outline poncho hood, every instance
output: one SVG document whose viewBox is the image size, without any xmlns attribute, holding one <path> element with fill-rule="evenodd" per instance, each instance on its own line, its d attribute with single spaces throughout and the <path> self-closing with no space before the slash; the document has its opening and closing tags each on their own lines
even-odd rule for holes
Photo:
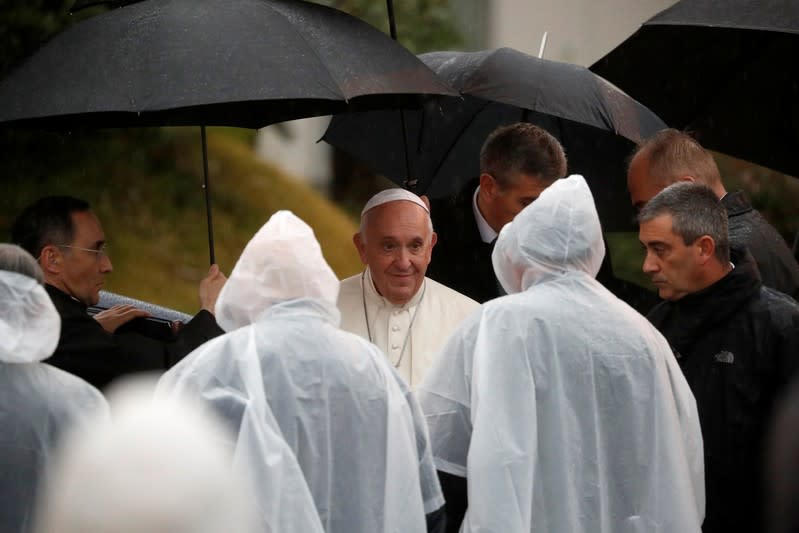
<svg viewBox="0 0 799 533">
<path fill-rule="evenodd" d="M 61 319 L 45 289 L 33 278 L 10 271 L 0 271 L 0 362 L 9 363 L 31 363 L 46 359 L 55 351 L 60 335 Z"/>
<path fill-rule="evenodd" d="M 557 181 L 543 192 L 538 199 L 519 213 L 513 221 L 504 226 L 499 235 L 492 255 L 492 260 L 497 278 L 507 293 L 519 293 L 548 277 L 567 272 L 583 272 L 594 278 L 599 270 L 605 251 L 600 222 L 591 192 L 582 176 L 573 175 Z"/>
</svg>

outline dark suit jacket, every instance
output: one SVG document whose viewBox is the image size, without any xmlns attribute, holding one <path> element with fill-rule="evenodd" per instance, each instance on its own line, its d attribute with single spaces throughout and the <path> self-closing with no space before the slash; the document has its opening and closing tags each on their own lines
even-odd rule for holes
<svg viewBox="0 0 799 533">
<path fill-rule="evenodd" d="M 217 324 L 212 314 L 205 310 L 201 311 L 187 324 L 183 326 L 173 342 L 158 341 L 135 332 L 112 334 L 105 331 L 99 323 L 88 315 L 86 306 L 53 286 L 46 284 L 46 289 L 61 317 L 61 335 L 55 353 L 45 362 L 82 378 L 97 388 L 103 388 L 116 378 L 125 374 L 144 371 L 161 371 L 169 368 L 194 349 L 208 340 L 223 333 Z"/>
<path fill-rule="evenodd" d="M 473 194 L 478 184 L 477 180 L 472 180 L 456 195 L 451 197 L 431 200 L 431 216 L 438 240 L 433 250 L 431 262 L 427 270 L 427 276 L 481 303 L 499 296 L 500 292 L 491 261 L 493 245 L 482 241 L 472 207 Z"/>
</svg>

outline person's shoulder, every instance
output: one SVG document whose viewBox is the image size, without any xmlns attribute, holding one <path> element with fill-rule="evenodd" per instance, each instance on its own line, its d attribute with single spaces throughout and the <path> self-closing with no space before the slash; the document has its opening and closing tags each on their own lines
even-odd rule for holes
<svg viewBox="0 0 799 533">
<path fill-rule="evenodd" d="M 479 303 L 465 295 L 449 287 L 430 278 L 426 277 L 425 279 L 432 292 L 445 303 L 447 303 L 470 309 L 481 306 Z"/>
<path fill-rule="evenodd" d="M 799 304 L 792 297 L 774 289 L 766 286 L 761 286 L 755 296 L 753 305 L 756 310 L 761 310 L 768 313 L 772 321 L 781 326 L 799 326 Z"/>
<path fill-rule="evenodd" d="M 340 302 L 358 296 L 360 299 L 361 291 L 361 278 L 362 274 L 358 273 L 340 281 L 338 300 Z"/>
</svg>

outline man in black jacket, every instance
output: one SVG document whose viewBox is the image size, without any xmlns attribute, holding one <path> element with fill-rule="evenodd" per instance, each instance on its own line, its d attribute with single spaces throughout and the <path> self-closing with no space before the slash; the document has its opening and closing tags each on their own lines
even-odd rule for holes
<svg viewBox="0 0 799 533">
<path fill-rule="evenodd" d="M 114 269 L 105 251 L 105 236 L 99 221 L 87 202 L 67 196 L 44 197 L 22 211 L 12 227 L 12 240 L 37 258 L 45 277 L 45 287 L 61 316 L 61 335 L 57 349 L 46 362 L 80 377 L 101 389 L 120 375 L 142 371 L 163 370 L 170 367 L 203 342 L 222 333 L 213 316 L 215 301 L 226 279 L 216 265 L 212 266 L 207 277 L 201 281 L 199 291 L 202 310 L 169 341 L 157 340 L 132 331 L 116 332 L 120 326 L 137 317 L 147 316 L 146 312 L 130 306 L 116 306 L 91 317 L 87 312 L 87 307 L 98 303 L 105 276 Z"/>
<path fill-rule="evenodd" d="M 799 266 L 786 242 L 759 212 L 752 207 L 743 191 L 727 192 L 722 182 L 718 168 L 712 156 L 695 140 L 686 134 L 673 129 L 661 131 L 637 148 L 631 159 L 628 171 L 628 187 L 633 205 L 639 210 L 653 197 L 668 185 L 680 181 L 694 181 L 708 186 L 720 198 L 728 216 L 730 245 L 735 248 L 747 248 L 756 262 L 764 285 L 799 299 Z"/>
<path fill-rule="evenodd" d="M 668 187 L 651 199 L 639 214 L 640 240 L 647 250 L 642 270 L 650 275 L 664 301 L 649 313 L 648 318 L 669 341 L 696 399 L 704 443 L 706 490 L 706 516 L 703 528 L 704 533 L 727 531 L 755 532 L 762 529 L 762 459 L 765 428 L 775 399 L 796 371 L 799 358 L 799 304 L 787 295 L 763 286 L 753 260 L 746 250 L 730 250 L 727 213 L 713 190 L 701 184 L 681 182 Z"/>
</svg>

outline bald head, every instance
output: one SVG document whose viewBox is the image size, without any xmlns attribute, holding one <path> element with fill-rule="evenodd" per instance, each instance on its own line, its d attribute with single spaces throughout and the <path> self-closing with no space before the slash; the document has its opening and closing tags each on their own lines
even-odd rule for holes
<svg viewBox="0 0 799 533">
<path fill-rule="evenodd" d="M 653 197 L 668 186 L 679 181 L 690 181 L 702 184 L 710 188 L 720 198 L 725 192 L 718 168 L 712 155 L 690 136 L 674 129 L 667 129 L 659 132 L 638 147 L 631 157 L 627 175 L 628 187 L 633 205 L 638 211 Z"/>
</svg>

